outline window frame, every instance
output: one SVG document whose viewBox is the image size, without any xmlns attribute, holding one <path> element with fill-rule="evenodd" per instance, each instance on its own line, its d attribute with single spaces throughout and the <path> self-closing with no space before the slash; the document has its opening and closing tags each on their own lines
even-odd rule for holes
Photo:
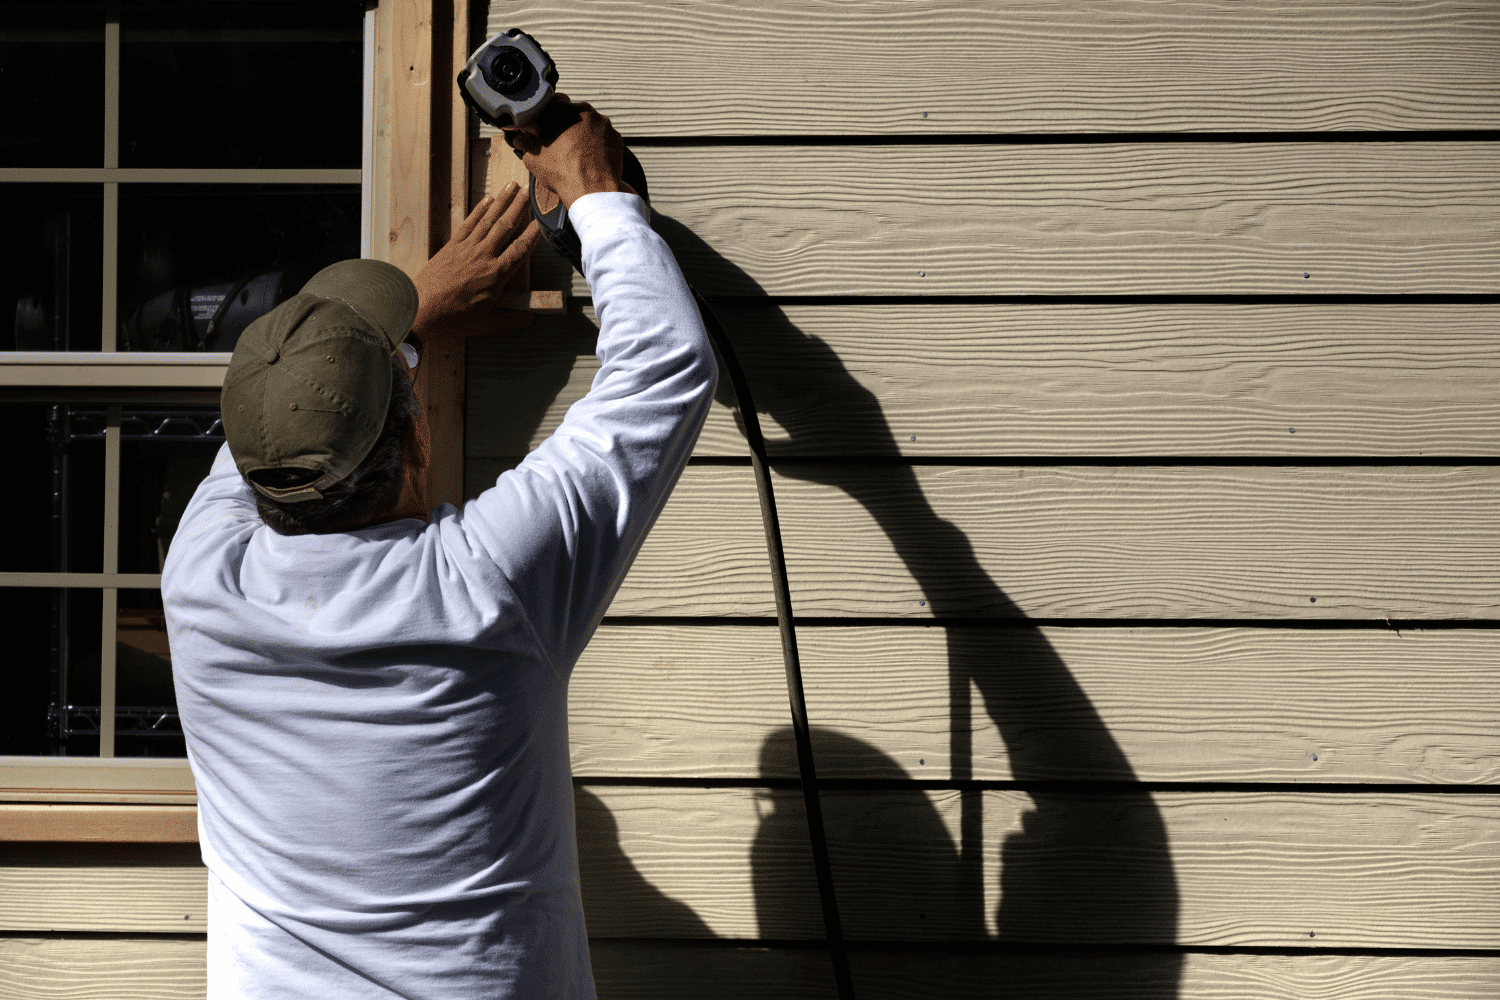
<svg viewBox="0 0 1500 1000">
<path fill-rule="evenodd" d="M 368 258 L 376 248 L 371 235 L 379 186 L 376 159 L 381 153 L 377 139 L 376 92 L 391 89 L 391 71 L 377 56 L 380 24 L 393 8 L 413 7 L 413 0 L 365 0 L 362 30 L 363 64 L 361 166 L 357 168 L 214 169 L 126 168 L 119 167 L 121 2 L 104 3 L 104 82 L 103 167 L 0 167 L 0 184 L 85 183 L 103 186 L 103 239 L 101 341 L 99 351 L 56 352 L 0 351 L 0 402 L 86 402 L 105 405 L 103 563 L 99 572 L 0 572 L 0 588 L 76 588 L 98 591 L 104 596 L 100 630 L 100 727 L 98 756 L 0 756 L 0 802 L 193 804 L 196 800 L 187 758 L 121 758 L 115 756 L 117 599 L 120 589 L 160 589 L 160 574 L 119 573 L 121 477 L 121 415 L 124 404 L 216 404 L 231 354 L 222 352 L 117 352 L 119 185 L 144 183 L 300 185 L 313 184 L 359 185 L 361 202 L 360 254 Z M 416 0 L 415 6 L 431 6 L 432 0 Z"/>
</svg>

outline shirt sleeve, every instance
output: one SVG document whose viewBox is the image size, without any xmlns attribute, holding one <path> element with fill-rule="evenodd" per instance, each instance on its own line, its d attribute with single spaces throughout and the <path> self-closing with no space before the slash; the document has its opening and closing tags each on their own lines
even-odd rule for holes
<svg viewBox="0 0 1500 1000">
<path fill-rule="evenodd" d="M 466 507 L 460 516 L 465 534 L 491 556 L 510 582 L 555 669 L 570 671 L 613 597 L 687 461 L 713 398 L 718 372 L 695 301 L 667 245 L 649 226 L 649 209 L 636 195 L 598 192 L 578 199 L 568 213 L 582 241 L 584 268 L 600 326 L 597 351 L 601 367 L 587 396 L 571 407 L 559 429 L 521 463 Z"/>
</svg>

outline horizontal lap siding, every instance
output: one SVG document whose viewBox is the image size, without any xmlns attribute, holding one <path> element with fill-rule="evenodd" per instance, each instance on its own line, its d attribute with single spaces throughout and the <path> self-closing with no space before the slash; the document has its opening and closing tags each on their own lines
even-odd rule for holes
<svg viewBox="0 0 1500 1000">
<path fill-rule="evenodd" d="M 641 148 L 658 225 L 692 281 L 705 295 L 970 295 L 1189 295 L 1493 293 L 1500 289 L 1500 160 L 1486 142 L 1250 143 L 1119 143 L 1068 145 L 732 146 Z M 565 280 L 554 268 L 538 268 L 548 283 Z M 586 295 L 586 284 L 572 275 L 574 293 Z"/>
<path fill-rule="evenodd" d="M 1013 942 L 1208 946 L 1485 949 L 1500 932 L 1500 801 L 1489 795 L 1420 793 L 1146 792 L 1126 786 L 1115 791 L 824 790 L 822 799 L 846 932 L 854 940 L 971 941 L 994 937 Z M 663 788 L 592 785 L 578 789 L 578 820 L 585 907 L 591 934 L 605 938 L 817 940 L 822 934 L 799 791 L 789 788 Z M 9 853 L 0 869 L 0 930 L 189 933 L 202 928 L 206 905 L 204 869 L 180 856 L 107 857 L 74 848 L 68 855 Z M 957 851 L 964 829 L 976 838 L 965 858 Z"/>
<path fill-rule="evenodd" d="M 895 466 L 817 463 L 779 466 L 774 477 L 794 604 L 799 615 L 852 617 L 1103 618 L 1490 619 L 1500 601 L 1500 470 L 1489 466 L 997 466 Z M 750 468 L 697 466 L 686 471 L 611 608 L 611 615 L 772 615 L 769 578 Z"/>
<path fill-rule="evenodd" d="M 1157 1000 L 1168 995 L 1183 1000 L 1302 1000 L 1313 995 L 1330 1000 L 1493 1000 L 1493 984 L 1500 980 L 1500 960 L 1485 958 L 1178 955 L 1073 952 L 1063 955 L 855 951 L 851 957 L 860 996 L 872 1000 L 942 1000 L 993 997 L 998 987 L 1033 1000 Z M 595 941 L 591 955 L 600 995 L 628 1000 L 700 1000 L 707 982 L 721 1000 L 832 1000 L 835 994 L 826 954 L 810 949 L 701 947 L 693 944 Z M 10 938 L 0 941 L 0 1000 L 191 1000 L 204 995 L 204 942 L 147 938 L 94 939 Z"/>
<path fill-rule="evenodd" d="M 1500 453 L 1500 405 L 1494 389 L 1500 373 L 1500 306 L 1379 304 L 857 304 L 715 307 L 737 348 L 763 419 L 773 457 L 1198 456 L 1296 458 L 1334 457 L 1493 456 Z M 466 446 L 477 493 L 506 461 L 523 455 L 555 430 L 569 406 L 584 396 L 598 370 L 592 309 L 568 318 L 543 318 L 525 342 L 474 340 L 469 345 L 470 405 Z M 694 451 L 697 456 L 748 455 L 728 404 L 717 402 Z"/>
<path fill-rule="evenodd" d="M 735 340 L 766 426 L 797 614 L 859 623 L 798 628 L 819 774 L 881 787 L 823 792 L 847 933 L 915 944 L 850 954 L 861 997 L 1492 997 L 1500 988 L 1496 958 L 1423 956 L 1423 949 L 1494 947 L 1496 856 L 1490 799 L 1423 789 L 1496 781 L 1495 595 L 1496 313 L 1500 162 L 1482 135 L 1423 137 L 1422 132 L 1500 126 L 1500 17 L 1483 5 L 1375 3 L 623 3 L 495 2 L 489 28 L 525 27 L 558 59 L 565 92 L 597 103 L 637 145 L 662 233 Z M 785 942 L 821 934 L 796 792 L 777 784 L 795 775 L 776 629 L 725 620 L 773 613 L 750 469 L 711 461 L 747 453 L 723 391 L 683 479 L 575 676 L 569 698 L 591 928 L 602 997 L 699 995 L 705 977 L 733 995 L 833 996 L 822 958 Z M 552 432 L 598 371 L 587 286 L 545 253 L 533 279 L 583 299 L 571 316 L 542 320 L 528 344 L 470 343 L 467 487 L 475 494 Z M 912 779 L 1051 782 L 1043 792 L 915 787 Z M 997 939 L 1063 950 L 945 951 L 943 942 Z M 1410 130 L 1374 143 L 1317 142 L 1319 131 Z M 673 942 L 685 933 L 769 940 L 765 949 Z M 1478 627 L 1411 632 L 1400 619 L 1466 619 Z M 1231 142 L 1155 141 L 1174 131 L 1244 133 Z M 1414 955 L 1329 956 L 1325 948 L 1413 948 Z M 1282 955 L 1192 954 L 1206 946 L 1293 949 Z M 684 616 L 679 625 L 629 623 L 631 616 Z M 696 778 L 740 787 L 669 787 Z"/>
<path fill-rule="evenodd" d="M 489 31 L 524 26 L 559 63 L 562 90 L 607 110 L 625 135 L 880 135 L 1105 132 L 1493 128 L 1500 124 L 1500 29 L 1493 10 L 1485 3 L 1311 2 L 1264 0 L 1243 3 L 1061 2 L 952 3 L 947 0 L 720 0 L 716 2 L 492 2 Z"/>
<path fill-rule="evenodd" d="M 850 955 L 860 999 L 988 996 L 1470 1000 L 1500 991 L 1500 811 L 1494 796 L 1421 786 L 1491 785 L 1497 774 L 1495 641 L 1486 627 L 1421 631 L 1350 627 L 1350 620 L 1497 619 L 1495 353 L 1500 161 L 1484 135 L 1422 137 L 1425 131 L 1500 128 L 1500 19 L 1486 3 L 1251 3 L 513 2 L 498 0 L 490 27 L 524 26 L 559 60 L 564 91 L 600 105 L 639 146 L 662 232 L 701 292 L 740 298 L 720 309 L 764 409 L 798 615 L 860 621 L 799 629 L 818 767 L 843 785 L 822 792 L 845 929 L 869 944 Z M 606 624 L 586 653 L 570 692 L 581 864 L 601 997 L 833 996 L 793 763 L 776 629 L 724 620 L 772 615 L 763 539 L 748 467 L 690 467 L 610 612 L 616 616 L 682 616 L 698 625 Z M 0 996 L 201 996 L 201 939 L 24 937 L 44 933 L 194 934 L 204 921 L 204 874 L 191 845 L 0 846 Z M 472 496 L 548 435 L 597 370 L 587 303 L 570 317 L 542 319 L 526 342 L 470 343 L 466 486 Z M 746 455 L 725 395 L 697 446 L 699 458 Z M 533 267 L 534 286 L 588 290 L 545 254 Z M 1319 131 L 1400 130 L 1378 142 L 1317 142 Z M 1177 132 L 1244 132 L 1235 142 L 1142 141 Z M 1053 783 L 1025 790 L 940 787 L 964 779 Z M 1298 300 L 1307 295 L 1392 295 L 1391 301 Z M 1319 953 L 1319 948 L 1410 950 L 1394 955 Z M 1193 953 L 1216 947 L 1289 950 L 1278 954 Z"/>
<path fill-rule="evenodd" d="M 1500 774 L 1500 630 L 1300 630 L 1244 628 L 921 628 L 877 626 L 799 628 L 799 642 L 819 775 L 835 779 L 1286 782 L 1492 784 Z M 586 652 L 570 685 L 570 726 L 574 772 L 584 778 L 790 779 L 796 776 L 777 632 L 768 627 L 604 626 Z M 953 706 L 950 685 L 955 672 L 973 689 L 967 704 Z M 955 731 L 970 742 L 964 761 L 953 762 Z"/>
</svg>

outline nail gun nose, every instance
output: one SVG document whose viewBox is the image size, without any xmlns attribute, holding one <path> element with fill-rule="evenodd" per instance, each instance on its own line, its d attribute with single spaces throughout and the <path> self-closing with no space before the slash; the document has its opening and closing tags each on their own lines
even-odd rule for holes
<svg viewBox="0 0 1500 1000">
<path fill-rule="evenodd" d="M 512 48 L 504 48 L 496 51 L 486 70 L 485 75 L 492 86 L 501 93 L 507 96 L 515 96 L 525 89 L 528 82 L 530 64 L 520 52 Z"/>
</svg>

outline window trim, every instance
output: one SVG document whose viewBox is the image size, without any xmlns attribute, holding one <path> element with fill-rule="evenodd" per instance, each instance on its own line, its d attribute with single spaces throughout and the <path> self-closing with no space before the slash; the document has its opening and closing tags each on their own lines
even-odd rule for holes
<svg viewBox="0 0 1500 1000">
<path fill-rule="evenodd" d="M 118 639 L 117 602 L 119 589 L 158 589 L 160 574 L 118 574 L 121 434 L 121 404 L 171 400 L 216 401 L 230 357 L 229 353 L 121 352 L 116 350 L 119 249 L 119 185 L 125 183 L 250 184 L 359 184 L 361 199 L 361 256 L 371 255 L 372 190 L 376 174 L 375 100 L 379 77 L 390 73 L 376 56 L 377 2 L 366 0 L 362 17 L 363 65 L 361 167 L 304 169 L 124 168 L 119 167 L 121 2 L 112 0 L 104 5 L 103 165 L 99 167 L 0 168 L 0 183 L 86 183 L 103 187 L 101 340 L 98 352 L 0 352 L 0 399 L 9 402 L 93 402 L 106 404 L 103 572 L 0 572 L 0 587 L 86 588 L 102 593 L 100 755 L 89 757 L 0 756 L 0 802 L 193 804 L 196 800 L 186 758 L 115 758 L 115 650 Z M 0 813 L 0 840 L 5 839 L 6 819 Z M 402 3 L 385 0 L 386 9 Z"/>
<path fill-rule="evenodd" d="M 0 756 L 0 802 L 132 804 L 146 803 L 196 805 L 197 796 L 188 762 L 186 758 L 124 758 Z"/>
</svg>

